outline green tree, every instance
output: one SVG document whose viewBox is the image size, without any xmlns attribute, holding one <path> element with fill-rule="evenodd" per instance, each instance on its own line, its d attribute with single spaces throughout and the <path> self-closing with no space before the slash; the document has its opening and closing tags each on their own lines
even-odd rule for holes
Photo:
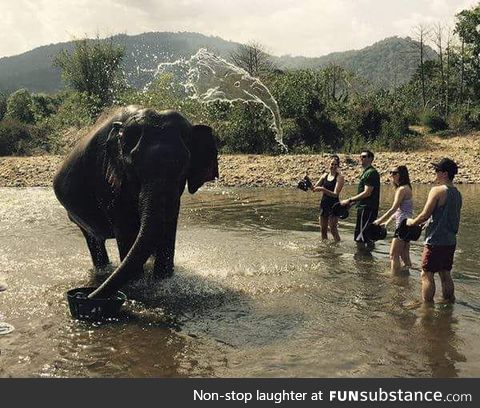
<svg viewBox="0 0 480 408">
<path fill-rule="evenodd" d="M 480 13 L 480 3 L 471 9 L 464 10 L 456 15 L 456 22 L 455 31 L 458 35 L 462 43 L 462 88 L 465 80 L 465 85 L 469 90 L 469 95 L 471 99 L 480 100 Z"/>
<path fill-rule="evenodd" d="M 325 70 L 304 70 L 288 71 L 283 74 L 276 76 L 271 85 L 273 94 L 278 102 L 282 118 L 290 123 L 285 132 L 285 142 L 288 147 L 299 150 L 322 150 L 326 148 L 336 148 L 342 144 L 342 138 L 337 126 L 332 119 L 332 110 L 336 103 L 344 103 L 346 96 L 344 85 L 340 71 L 330 67 Z"/>
<path fill-rule="evenodd" d="M 60 102 L 58 98 L 46 94 L 40 93 L 42 94 L 32 94 L 32 109 L 36 123 L 50 116 L 57 112 Z"/>
<path fill-rule="evenodd" d="M 54 64 L 62 69 L 62 78 L 66 84 L 78 92 L 99 100 L 101 105 L 105 106 L 112 103 L 115 92 L 125 85 L 121 73 L 121 65 L 125 52 L 124 48 L 113 43 L 112 39 L 108 40 L 101 40 L 97 37 L 96 39 L 80 39 L 75 41 L 73 51 L 69 52 L 64 50 L 59 53 L 55 59 Z"/>
<path fill-rule="evenodd" d="M 6 96 L 2 93 L 0 93 L 0 121 L 2 120 L 5 115 L 7 106 L 7 100 Z"/>
<path fill-rule="evenodd" d="M 25 123 L 34 123 L 33 103 L 31 94 L 25 89 L 19 89 L 10 95 L 7 100 L 6 109 L 6 117 Z"/>
</svg>

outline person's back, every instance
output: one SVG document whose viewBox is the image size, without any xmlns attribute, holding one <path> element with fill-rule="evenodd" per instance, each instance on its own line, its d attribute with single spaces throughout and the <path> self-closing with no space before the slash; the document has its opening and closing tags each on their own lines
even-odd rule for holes
<svg viewBox="0 0 480 408">
<path fill-rule="evenodd" d="M 444 186 L 446 193 L 445 201 L 443 205 L 437 205 L 432 214 L 430 223 L 426 226 L 426 237 L 425 242 L 428 245 L 443 246 L 449 246 L 456 245 L 456 236 L 458 232 L 460 221 L 460 216 L 462 204 L 462 198 L 461 194 L 455 186 Z"/>
</svg>

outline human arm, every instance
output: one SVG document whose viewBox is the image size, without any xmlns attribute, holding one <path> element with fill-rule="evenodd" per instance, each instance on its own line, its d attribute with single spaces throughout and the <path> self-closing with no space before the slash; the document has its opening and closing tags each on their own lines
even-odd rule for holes
<svg viewBox="0 0 480 408">
<path fill-rule="evenodd" d="M 437 205 L 441 195 L 441 190 L 437 187 L 433 187 L 430 191 L 425 205 L 423 209 L 420 214 L 416 217 L 412 219 L 407 219 L 407 226 L 413 226 L 420 225 L 426 222 L 430 217 L 435 209 Z"/>
<path fill-rule="evenodd" d="M 400 206 L 405 197 L 406 191 L 404 187 L 399 187 L 395 192 L 394 200 L 392 205 L 389 210 L 386 211 L 383 215 L 373 222 L 374 224 L 379 225 L 384 224 L 388 224 L 391 220 L 394 214 Z"/>
<path fill-rule="evenodd" d="M 359 201 L 370 196 L 375 188 L 373 186 L 365 185 L 364 190 L 364 191 L 356 195 L 345 200 L 340 201 L 340 204 L 345 206 L 349 206 L 354 202 Z"/>
<path fill-rule="evenodd" d="M 325 190 L 324 186 L 323 188 L 322 186 L 324 182 L 327 175 L 328 174 L 324 173 L 316 184 L 312 187 L 312 191 L 317 192 L 324 192 Z"/>
</svg>

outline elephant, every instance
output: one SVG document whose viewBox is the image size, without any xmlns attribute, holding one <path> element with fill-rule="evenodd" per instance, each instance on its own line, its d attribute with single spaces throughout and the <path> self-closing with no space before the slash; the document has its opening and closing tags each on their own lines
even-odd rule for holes
<svg viewBox="0 0 480 408">
<path fill-rule="evenodd" d="M 188 192 L 193 194 L 206 182 L 218 178 L 218 151 L 212 128 L 205 125 L 193 125 L 180 113 L 172 110 L 162 111 L 136 106 L 129 106 L 124 108 L 117 108 L 84 137 L 79 140 L 54 176 L 53 187 L 57 198 L 67 211 L 69 219 L 79 227 L 85 238 L 94 266 L 98 270 L 106 267 L 110 262 L 105 246 L 106 239 L 116 239 L 121 263 L 99 287 L 88 296 L 92 298 L 102 298 L 110 296 L 132 279 L 137 279 L 143 274 L 143 266 L 152 254 L 155 258 L 153 272 L 155 277 L 164 278 L 173 275 L 176 232 L 181 196 L 188 182 Z"/>
</svg>

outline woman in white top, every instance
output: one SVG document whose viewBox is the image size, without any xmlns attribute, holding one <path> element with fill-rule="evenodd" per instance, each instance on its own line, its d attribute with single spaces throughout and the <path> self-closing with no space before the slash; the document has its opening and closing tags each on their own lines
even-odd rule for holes
<svg viewBox="0 0 480 408">
<path fill-rule="evenodd" d="M 390 209 L 373 223 L 386 226 L 390 221 L 395 220 L 395 230 L 394 237 L 392 241 L 390 249 L 391 268 L 392 274 L 397 274 L 411 267 L 411 263 L 409 251 L 410 247 L 410 243 L 401 239 L 398 234 L 398 228 L 404 219 L 411 218 L 413 211 L 412 190 L 408 170 L 406 166 L 399 166 L 390 170 L 390 175 L 392 182 L 396 189 L 393 203 Z M 400 265 L 403 260 L 404 266 Z"/>
</svg>

